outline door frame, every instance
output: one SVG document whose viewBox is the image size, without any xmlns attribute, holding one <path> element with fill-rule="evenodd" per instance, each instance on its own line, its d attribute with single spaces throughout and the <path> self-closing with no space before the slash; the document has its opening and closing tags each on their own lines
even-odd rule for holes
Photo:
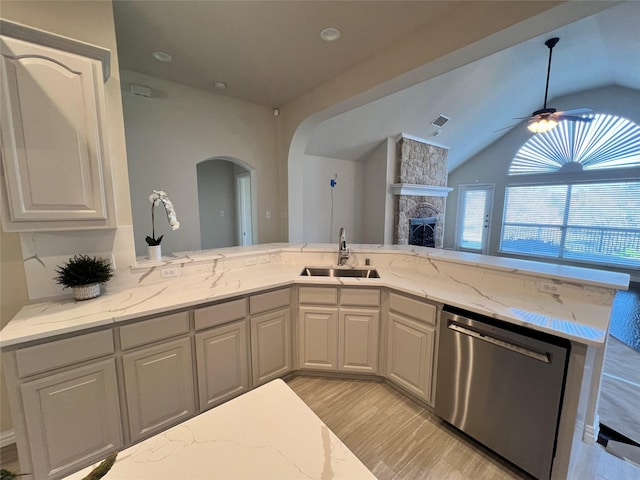
<svg viewBox="0 0 640 480">
<path fill-rule="evenodd" d="M 489 250 L 490 235 L 492 222 L 492 215 L 494 199 L 495 184 L 491 183 L 475 183 L 473 184 L 464 184 L 458 185 L 458 198 L 456 218 L 456 224 L 454 242 L 454 249 L 457 251 L 464 251 L 476 253 L 487 254 Z M 460 246 L 460 237 L 463 232 L 463 223 L 465 202 L 464 201 L 464 196 L 467 191 L 472 191 L 475 190 L 481 190 L 487 192 L 484 210 L 484 217 L 483 234 L 481 240 L 481 249 L 476 249 L 464 248 Z"/>
</svg>

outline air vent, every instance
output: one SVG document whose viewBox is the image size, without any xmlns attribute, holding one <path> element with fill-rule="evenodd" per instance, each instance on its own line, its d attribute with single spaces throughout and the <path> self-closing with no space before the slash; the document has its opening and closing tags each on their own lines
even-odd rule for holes
<svg viewBox="0 0 640 480">
<path fill-rule="evenodd" d="M 149 98 L 152 96 L 152 92 L 150 87 L 144 86 L 143 85 L 131 84 L 131 93 L 135 95 L 141 96 Z"/>
<path fill-rule="evenodd" d="M 443 115 L 440 115 L 430 124 L 439 128 L 443 127 L 450 119 L 450 118 Z"/>
</svg>

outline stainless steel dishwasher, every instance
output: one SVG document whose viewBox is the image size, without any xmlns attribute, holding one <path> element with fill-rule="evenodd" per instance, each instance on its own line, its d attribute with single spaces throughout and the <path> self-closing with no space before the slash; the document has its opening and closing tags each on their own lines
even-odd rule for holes
<svg viewBox="0 0 640 480">
<path fill-rule="evenodd" d="M 435 411 L 442 418 L 538 479 L 549 479 L 555 450 L 557 431 L 570 343 L 565 340 L 451 307 L 445 307 L 441 317 L 436 389 Z"/>
</svg>

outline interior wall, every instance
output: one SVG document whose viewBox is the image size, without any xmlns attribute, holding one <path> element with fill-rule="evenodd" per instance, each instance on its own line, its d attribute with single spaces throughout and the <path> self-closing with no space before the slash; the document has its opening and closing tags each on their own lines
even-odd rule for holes
<svg viewBox="0 0 640 480">
<path fill-rule="evenodd" d="M 255 172 L 257 201 L 257 241 L 264 243 L 278 240 L 276 215 L 278 198 L 278 172 L 276 167 L 277 121 L 270 108 L 258 105 L 133 72 L 122 70 L 122 93 L 129 165 L 131 200 L 136 251 L 138 255 L 146 255 L 145 237 L 150 234 L 150 214 L 148 197 L 154 189 L 166 191 L 175 208 L 181 229 L 172 232 L 167 222 L 156 221 L 156 233 L 166 234 L 162 241 L 163 253 L 201 249 L 201 229 L 199 217 L 196 166 L 201 160 L 216 157 L 233 157 L 246 162 Z M 131 83 L 150 87 L 152 91 L 151 99 L 130 94 Z M 267 212 L 271 212 L 271 218 L 267 218 Z"/>
<path fill-rule="evenodd" d="M 387 139 L 381 143 L 373 150 L 364 163 L 363 196 L 363 212 L 362 243 L 371 244 L 385 244 L 386 207 L 387 193 L 389 189 L 387 175 Z"/>
<path fill-rule="evenodd" d="M 302 178 L 303 195 L 302 202 L 304 206 L 303 220 L 304 242 L 311 243 L 328 243 L 337 242 L 339 227 L 345 227 L 348 243 L 362 243 L 363 205 L 363 191 L 364 163 L 316 156 L 305 156 L 304 171 Z M 336 186 L 332 188 L 329 181 L 338 173 Z M 332 193 L 333 195 L 333 223 L 332 220 Z"/>
<path fill-rule="evenodd" d="M 609 1 L 555 3 L 545 2 L 475 2 L 461 3 L 455 14 L 428 25 L 342 74 L 281 107 L 278 134 L 279 203 L 284 210 L 281 214 L 279 226 L 282 237 L 292 242 L 304 241 L 304 214 L 307 209 L 302 203 L 304 198 L 303 185 L 298 179 L 302 177 L 306 162 L 305 148 L 314 128 L 326 119 L 492 54 L 503 49 L 595 13 L 612 5 Z"/>
<path fill-rule="evenodd" d="M 201 237 L 201 248 L 205 249 L 225 247 L 238 245 L 237 225 L 236 170 L 234 163 L 224 160 L 212 159 L 197 164 L 198 201 Z"/>
<path fill-rule="evenodd" d="M 116 229 L 85 231 L 53 232 L 20 234 L 21 247 L 29 298 L 34 299 L 59 295 L 66 292 L 51 279 L 55 273 L 55 267 L 77 253 L 102 256 L 115 259 L 116 273 L 126 271 L 135 260 L 133 244 L 127 163 L 121 101 L 118 60 L 112 6 L 110 1 L 93 2 L 89 1 L 68 2 L 64 1 L 2 1 L 2 18 L 109 49 L 111 53 L 110 76 L 105 85 L 106 114 L 107 118 L 106 126 L 115 198 Z"/>
<path fill-rule="evenodd" d="M 28 303 L 28 297 L 19 236 L 17 233 L 11 233 L 3 232 L 0 228 L 0 261 L 2 266 L 0 270 L 0 328 L 4 327 L 19 310 Z M 13 426 L 4 376 L 4 370 L 0 376 L 0 440 L 6 432 L 12 430 Z"/>
<path fill-rule="evenodd" d="M 490 183 L 495 184 L 488 254 L 499 255 L 498 251 L 500 239 L 505 189 L 510 180 L 507 174 L 511 161 L 519 149 L 532 135 L 527 129 L 525 122 L 514 128 L 491 145 L 450 173 L 448 183 L 454 190 L 448 195 L 447 202 L 444 247 L 453 249 L 458 205 L 458 184 Z M 629 119 L 640 125 L 640 91 L 617 86 L 610 86 L 586 91 L 550 100 L 549 104 L 560 110 L 582 107 L 592 108 L 595 112 L 610 113 Z M 624 178 L 640 178 L 640 168 L 618 170 Z M 594 179 L 604 176 L 606 172 L 592 172 L 589 178 Z M 565 177 L 575 179 L 577 174 L 569 174 Z M 570 263 L 555 259 L 553 263 Z"/>
</svg>

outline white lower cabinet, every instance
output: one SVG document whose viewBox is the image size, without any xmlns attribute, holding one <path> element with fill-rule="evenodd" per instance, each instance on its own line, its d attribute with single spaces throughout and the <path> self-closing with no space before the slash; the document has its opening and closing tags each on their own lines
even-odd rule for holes
<svg viewBox="0 0 640 480">
<path fill-rule="evenodd" d="M 290 310 L 289 307 L 275 311 L 251 317 L 251 346 L 253 383 L 254 387 L 280 377 L 292 370 L 291 353 L 291 325 Z"/>
<path fill-rule="evenodd" d="M 206 410 L 249 390 L 250 386 L 249 379 L 247 321 L 241 320 L 196 334 L 196 349 L 198 388 L 200 404 L 200 411 Z"/>
<path fill-rule="evenodd" d="M 3 365 L 15 414 L 17 445 L 26 468 L 37 478 L 54 480 L 104 458 L 109 454 L 162 431 L 195 415 L 198 395 L 200 411 L 204 411 L 255 387 L 289 373 L 293 368 L 292 356 L 291 289 L 287 287 L 221 302 L 190 311 L 181 311 L 46 343 L 39 343 L 3 353 Z M 438 307 L 420 298 L 389 292 L 384 322 L 386 348 L 379 349 L 381 292 L 379 288 L 302 286 L 298 288 L 297 368 L 304 370 L 382 374 L 405 390 L 430 403 L 434 395 L 432 384 Z M 384 352 L 384 359 L 379 359 L 379 350 Z"/>
<path fill-rule="evenodd" d="M 123 355 L 124 376 L 131 437 L 132 443 L 187 419 L 195 415 L 194 391 L 191 346 L 190 337 L 186 337 Z"/>
<path fill-rule="evenodd" d="M 340 299 L 338 303 L 338 292 L 336 288 L 316 287 L 300 287 L 300 306 L 298 312 L 298 367 L 302 369 L 352 372 L 376 374 L 378 370 L 378 351 L 380 316 L 380 292 L 376 289 L 345 288 L 340 291 Z M 321 302 L 327 305 L 305 305 L 305 301 Z"/>
<path fill-rule="evenodd" d="M 298 323 L 298 367 L 305 369 L 336 371 L 338 357 L 337 353 L 338 323 L 338 307 L 300 307 Z"/>
<path fill-rule="evenodd" d="M 432 403 L 432 384 L 434 364 L 434 353 L 436 334 L 435 326 L 436 320 L 436 307 L 410 298 L 397 295 L 393 293 L 390 296 L 390 312 L 388 316 L 387 331 L 387 341 L 386 376 L 395 383 L 429 403 Z"/>
<path fill-rule="evenodd" d="M 115 365 L 113 358 L 22 384 L 21 389 L 26 425 L 31 451 L 33 478 L 43 479 L 50 478 L 59 478 L 93 462 L 101 460 L 113 451 L 120 449 L 123 444 Z"/>
<path fill-rule="evenodd" d="M 373 374 L 377 372 L 378 358 L 378 344 L 380 316 L 379 310 L 348 308 L 340 308 L 339 315 L 339 337 L 338 360 L 338 371 L 369 373 Z"/>
</svg>

